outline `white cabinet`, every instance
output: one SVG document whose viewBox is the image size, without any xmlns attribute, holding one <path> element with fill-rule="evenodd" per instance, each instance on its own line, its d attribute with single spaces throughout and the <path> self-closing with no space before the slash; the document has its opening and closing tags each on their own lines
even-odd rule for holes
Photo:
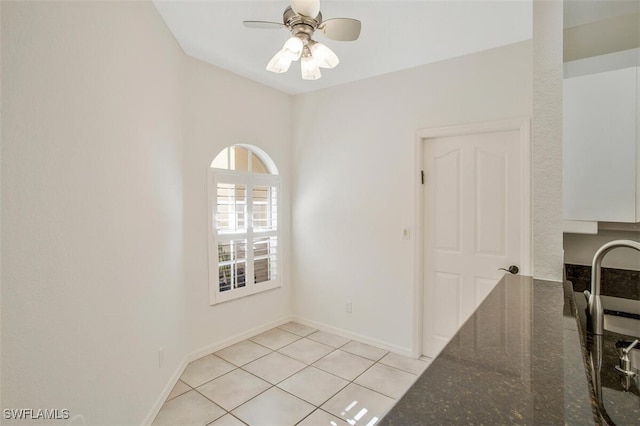
<svg viewBox="0 0 640 426">
<path fill-rule="evenodd" d="M 640 108 L 638 103 L 640 96 L 639 66 L 633 66 L 568 78 L 564 78 L 563 91 L 563 215 L 565 220 L 620 222 L 640 222 Z"/>
</svg>

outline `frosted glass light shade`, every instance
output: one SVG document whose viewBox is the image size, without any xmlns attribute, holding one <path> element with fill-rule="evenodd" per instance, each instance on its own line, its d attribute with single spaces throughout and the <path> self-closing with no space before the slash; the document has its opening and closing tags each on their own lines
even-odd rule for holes
<svg viewBox="0 0 640 426">
<path fill-rule="evenodd" d="M 310 51 L 319 67 L 328 68 L 333 68 L 339 64 L 339 60 L 336 54 L 329 48 L 323 44 L 318 42 L 314 42 L 313 44 L 310 44 Z"/>
<path fill-rule="evenodd" d="M 297 13 L 308 17 L 315 18 L 320 11 L 320 4 L 319 0 L 292 0 L 291 3 L 292 9 Z"/>
<path fill-rule="evenodd" d="M 289 68 L 291 64 L 292 60 L 291 60 L 289 55 L 282 50 L 276 53 L 267 65 L 266 70 L 276 73 L 282 73 L 286 72 Z"/>
<path fill-rule="evenodd" d="M 302 78 L 306 80 L 315 80 L 321 78 L 321 73 L 317 63 L 311 55 L 306 56 L 302 56 L 301 67 Z"/>
<path fill-rule="evenodd" d="M 291 61 L 297 61 L 300 57 L 302 53 L 303 49 L 303 42 L 300 38 L 296 37 L 290 37 L 285 43 L 282 50 L 283 54 L 287 56 Z"/>
</svg>

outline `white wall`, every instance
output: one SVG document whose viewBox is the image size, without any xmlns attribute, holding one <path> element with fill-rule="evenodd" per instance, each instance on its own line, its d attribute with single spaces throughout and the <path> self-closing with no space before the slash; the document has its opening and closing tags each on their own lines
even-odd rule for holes
<svg viewBox="0 0 640 426">
<path fill-rule="evenodd" d="M 185 353 L 185 315 L 182 252 L 181 52 L 152 7 L 142 3 L 3 3 L 2 16 L 2 125 L 2 234 L 4 250 L 2 254 L 2 331 L 3 339 L 2 368 L 3 408 L 68 408 L 72 415 L 83 415 L 88 423 L 113 424 L 140 421 L 172 372 L 167 366 L 176 365 Z M 165 346 L 165 369 L 158 369 L 158 348 Z"/>
<path fill-rule="evenodd" d="M 256 144 L 270 153 L 285 177 L 289 178 L 290 97 L 186 57 L 150 2 L 2 2 L 2 262 L 2 408 L 67 408 L 72 416 L 82 415 L 87 424 L 140 424 L 189 354 L 234 338 L 237 334 L 281 319 L 290 313 L 288 281 L 283 289 L 213 307 L 208 306 L 206 171 L 215 154 L 226 145 L 240 142 Z M 159 369 L 158 348 L 164 347 L 164 365 Z"/>
<path fill-rule="evenodd" d="M 292 167 L 295 183 L 292 194 L 293 296 L 295 314 L 308 320 L 351 332 L 408 353 L 412 346 L 414 241 L 402 239 L 402 228 L 414 226 L 413 183 L 417 177 L 414 170 L 414 134 L 417 129 L 514 117 L 531 116 L 532 86 L 531 41 L 500 48 L 295 97 L 294 104 Z M 345 313 L 346 299 L 353 302 L 353 314 Z"/>
<path fill-rule="evenodd" d="M 0 379 L 2 376 L 2 370 L 1 363 L 3 342 L 2 335 L 2 320 L 3 316 L 2 309 L 2 257 L 2 200 L 1 192 L 2 184 L 2 148 L 1 143 L 2 137 L 2 109 L 1 105 L 2 93 L 2 68 L 0 65 Z M 2 14 L 2 4 L 0 1 L 0 51 L 1 53 L 2 39 L 2 22 L 1 18 Z M 2 387 L 0 383 L 0 407 L 3 407 L 2 400 Z"/>
<path fill-rule="evenodd" d="M 300 317 L 357 334 L 408 353 L 412 344 L 414 240 L 402 240 L 402 228 L 413 227 L 414 135 L 415 129 L 532 115 L 532 44 L 526 42 L 301 96 L 292 98 L 184 56 L 150 2 L 2 2 L 2 270 L 2 407 L 68 408 L 72 415 L 82 414 L 88 424 L 139 424 L 185 357 L 288 316 L 292 305 Z M 285 185 L 293 179 L 291 225 L 292 247 L 285 246 L 284 288 L 212 307 L 208 306 L 206 168 L 221 148 L 234 143 L 256 144 L 270 154 L 283 174 Z M 164 367 L 158 368 L 158 348 L 165 347 Z M 353 301 L 353 314 L 344 313 L 346 298 Z"/>
<path fill-rule="evenodd" d="M 562 40 L 563 6 L 562 1 L 534 0 L 533 5 L 533 102 L 532 141 L 532 201 L 534 278 L 556 281 L 562 281 L 563 253 L 562 230 L 562 56 Z"/>
<path fill-rule="evenodd" d="M 289 316 L 291 312 L 290 289 L 288 270 L 289 209 L 284 210 L 281 246 L 283 261 L 283 287 L 214 306 L 209 306 L 208 276 L 207 229 L 209 221 L 207 210 L 207 171 L 213 159 L 226 146 L 240 143 L 254 145 L 264 150 L 274 161 L 283 179 L 282 206 L 289 205 L 291 97 L 233 74 L 213 67 L 193 58 L 185 57 L 186 69 L 184 122 L 185 126 L 185 144 L 183 153 L 184 183 L 184 231 L 185 284 L 189 290 L 187 302 L 190 310 L 189 343 L 191 351 L 196 351 L 209 345 L 263 326 Z"/>
</svg>

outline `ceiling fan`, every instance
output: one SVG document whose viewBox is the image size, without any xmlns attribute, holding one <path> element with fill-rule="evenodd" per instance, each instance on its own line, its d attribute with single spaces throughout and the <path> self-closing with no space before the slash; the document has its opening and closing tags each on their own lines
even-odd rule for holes
<svg viewBox="0 0 640 426">
<path fill-rule="evenodd" d="M 333 51 L 323 44 L 311 39 L 315 32 L 319 31 L 327 38 L 340 41 L 352 41 L 357 40 L 360 34 L 361 24 L 359 20 L 348 18 L 334 18 L 323 21 L 320 7 L 319 0 L 291 0 L 291 5 L 286 8 L 283 14 L 283 23 L 263 21 L 243 21 L 244 25 L 250 28 L 270 29 L 277 28 L 285 28 L 290 31 L 291 36 L 285 43 L 282 49 L 274 55 L 267 65 L 266 70 L 276 73 L 283 73 L 288 70 L 292 62 L 301 59 L 301 66 L 302 78 L 308 80 L 315 80 L 321 77 L 320 67 L 325 68 L 333 68 L 339 63 L 339 59 Z"/>
</svg>

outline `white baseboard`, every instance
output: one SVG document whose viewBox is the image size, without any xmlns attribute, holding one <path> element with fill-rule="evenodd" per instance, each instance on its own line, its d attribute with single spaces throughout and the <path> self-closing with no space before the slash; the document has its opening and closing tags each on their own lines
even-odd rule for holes
<svg viewBox="0 0 640 426">
<path fill-rule="evenodd" d="M 291 320 L 304 325 L 323 331 L 344 337 L 353 340 L 381 348 L 404 356 L 413 357 L 412 350 L 409 348 L 398 346 L 362 335 L 328 325 L 324 323 L 308 320 L 294 315 Z"/>
<path fill-rule="evenodd" d="M 218 341 L 185 355 L 183 359 L 158 397 L 142 423 L 143 426 L 151 425 L 167 398 L 189 363 L 195 360 L 247 339 L 261 333 L 292 321 L 323 331 L 368 344 L 402 355 L 413 357 L 412 351 L 408 348 L 398 346 L 322 323 L 308 320 L 295 316 L 287 316 L 263 325 L 251 329 L 222 340 Z"/>
<path fill-rule="evenodd" d="M 234 344 L 273 328 L 285 324 L 293 319 L 289 316 L 280 319 L 235 335 L 219 341 L 185 355 L 179 365 L 170 379 L 163 389 L 145 418 L 142 423 L 143 426 L 150 426 L 187 366 L 190 362 Z"/>
<path fill-rule="evenodd" d="M 260 326 L 256 327 L 223 340 L 214 343 L 191 353 L 186 356 L 187 363 L 195 360 L 207 355 L 218 351 L 226 347 L 240 342 L 261 333 L 284 324 L 292 320 L 294 317 L 287 316 Z"/>
<path fill-rule="evenodd" d="M 188 363 L 185 356 L 179 365 L 172 375 L 170 379 L 163 389 L 145 418 L 142 423 L 143 426 L 151 425 L 153 421 L 159 412 L 162 406 L 173 389 L 182 374 Z"/>
</svg>

